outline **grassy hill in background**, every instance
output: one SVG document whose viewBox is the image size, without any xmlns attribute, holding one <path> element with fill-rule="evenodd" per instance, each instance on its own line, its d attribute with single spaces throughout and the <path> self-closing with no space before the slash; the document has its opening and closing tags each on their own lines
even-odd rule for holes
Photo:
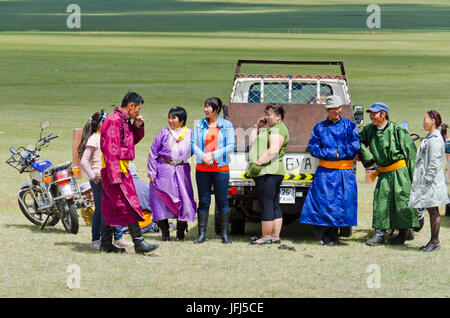
<svg viewBox="0 0 450 318">
<path fill-rule="evenodd" d="M 337 1 L 181 1 L 168 0 L 160 1 L 77 1 L 82 11 L 81 30 L 69 30 L 66 26 L 68 1 L 0 1 L 0 109 L 3 119 L 0 124 L 0 165 L 9 157 L 8 147 L 32 144 L 39 135 L 39 123 L 47 118 L 53 123 L 48 132 L 61 134 L 42 152 L 42 157 L 56 163 L 72 159 L 72 129 L 82 127 L 91 114 L 101 109 L 111 112 L 129 90 L 138 91 L 146 100 L 142 112 L 146 122 L 146 137 L 137 145 L 135 161 L 141 178 L 147 182 L 146 166 L 148 150 L 156 133 L 167 124 L 167 111 L 178 104 L 188 110 L 188 127 L 203 116 L 203 100 L 211 96 L 218 96 L 228 103 L 237 59 L 318 60 L 339 60 L 345 63 L 353 104 L 363 104 L 366 108 L 376 101 L 386 102 L 391 108 L 391 119 L 397 122 L 408 120 L 410 131 L 424 135 L 422 123 L 424 112 L 432 107 L 439 110 L 446 122 L 450 123 L 449 9 L 449 1 L 377 1 L 381 8 L 381 29 L 367 29 L 367 4 L 357 0 Z M 137 257 L 132 250 L 121 256 L 96 253 L 90 249 L 90 228 L 82 223 L 78 236 L 66 234 L 61 225 L 41 231 L 25 219 L 17 206 L 16 191 L 27 178 L 4 164 L 0 171 L 0 222 L 2 255 L 8 255 L 0 271 L 1 297 L 364 297 L 449 297 L 448 281 L 449 273 L 450 219 L 442 217 L 441 240 L 443 248 L 431 256 L 416 251 L 429 239 L 428 219 L 423 230 L 404 247 L 366 247 L 364 241 L 371 233 L 373 184 L 365 184 L 363 167 L 358 163 L 358 224 L 351 238 L 343 239 L 344 245 L 336 248 L 316 246 L 310 228 L 294 224 L 283 229 L 282 242 L 296 247 L 296 252 L 279 250 L 274 246 L 260 248 L 248 245 L 248 238 L 260 232 L 258 224 L 249 225 L 245 236 L 234 236 L 232 246 L 224 247 L 213 233 L 212 219 L 208 231 L 208 242 L 198 247 L 192 243 L 197 231 L 196 222 L 192 223 L 185 242 L 160 242 L 160 235 L 150 234 L 145 237 L 161 244 L 157 257 Z M 66 269 L 69 264 L 78 264 L 82 272 L 81 289 L 68 290 Z M 372 263 L 381 267 L 381 289 L 367 288 L 367 267 Z M 288 72 L 327 73 L 327 69 L 297 69 Z"/>
</svg>

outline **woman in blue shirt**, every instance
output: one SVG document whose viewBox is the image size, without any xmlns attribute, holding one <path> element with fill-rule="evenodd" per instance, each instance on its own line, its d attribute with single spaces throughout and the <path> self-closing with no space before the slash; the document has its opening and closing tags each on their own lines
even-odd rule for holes
<svg viewBox="0 0 450 318">
<path fill-rule="evenodd" d="M 228 192 L 230 153 L 234 151 L 235 147 L 235 138 L 234 129 L 232 123 L 219 115 L 222 108 L 222 101 L 216 97 L 210 97 L 204 101 L 204 108 L 205 118 L 198 122 L 194 131 L 191 143 L 191 149 L 196 157 L 196 179 L 199 199 L 198 212 L 198 236 L 193 243 L 203 243 L 206 239 L 206 231 L 209 213 L 211 191 L 212 185 L 214 188 L 215 199 L 219 212 L 220 230 L 223 244 L 227 244 L 231 243 L 228 233 L 229 218 L 230 210 L 228 203 Z"/>
</svg>

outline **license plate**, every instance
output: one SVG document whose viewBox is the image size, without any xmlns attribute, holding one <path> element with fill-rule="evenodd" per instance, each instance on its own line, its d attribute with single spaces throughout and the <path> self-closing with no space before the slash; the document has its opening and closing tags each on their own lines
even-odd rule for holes
<svg viewBox="0 0 450 318">
<path fill-rule="evenodd" d="M 279 203 L 284 204 L 295 204 L 295 188 L 293 187 L 283 187 L 285 188 L 280 188 L 280 198 Z"/>
</svg>

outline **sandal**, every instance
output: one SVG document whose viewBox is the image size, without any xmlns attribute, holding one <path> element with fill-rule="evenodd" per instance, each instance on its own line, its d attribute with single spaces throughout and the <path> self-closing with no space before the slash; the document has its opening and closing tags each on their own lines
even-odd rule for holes
<svg viewBox="0 0 450 318">
<path fill-rule="evenodd" d="M 421 251 L 426 252 L 430 252 L 434 250 L 439 250 L 440 248 L 440 242 L 436 243 L 430 243 L 430 242 L 426 245 L 421 247 L 420 250 Z M 430 247 L 426 247 L 429 245 L 431 244 L 431 246 Z"/>
<path fill-rule="evenodd" d="M 273 237 L 272 235 L 272 243 L 275 244 L 281 244 L 281 241 L 279 237 Z M 277 239 L 274 239 L 275 238 Z"/>
<path fill-rule="evenodd" d="M 251 241 L 251 244 L 260 245 L 268 244 L 272 244 L 272 241 L 270 237 L 269 238 L 261 237 L 259 238 Z"/>
</svg>

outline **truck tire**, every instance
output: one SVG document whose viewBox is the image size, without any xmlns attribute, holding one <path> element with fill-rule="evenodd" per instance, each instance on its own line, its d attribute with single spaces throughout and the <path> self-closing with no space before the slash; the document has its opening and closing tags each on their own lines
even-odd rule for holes
<svg viewBox="0 0 450 318">
<path fill-rule="evenodd" d="M 241 235 L 245 234 L 245 218 L 243 217 L 241 218 L 231 218 L 230 222 L 231 226 L 231 231 L 230 231 L 232 235 Z"/>
</svg>

